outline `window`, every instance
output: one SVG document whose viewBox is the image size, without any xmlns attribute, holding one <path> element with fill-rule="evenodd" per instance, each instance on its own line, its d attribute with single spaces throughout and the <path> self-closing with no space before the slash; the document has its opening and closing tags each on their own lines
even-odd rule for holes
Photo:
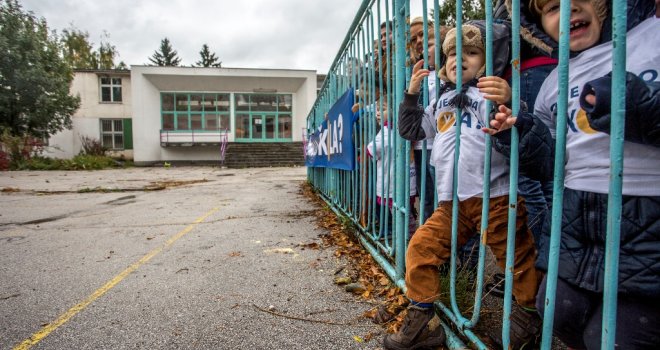
<svg viewBox="0 0 660 350">
<path fill-rule="evenodd" d="M 102 145 L 107 148 L 113 150 L 124 150 L 124 136 L 123 119 L 101 119 L 101 137 Z"/>
<path fill-rule="evenodd" d="M 161 108 L 162 130 L 173 131 L 223 131 L 229 129 L 229 118 L 230 112 L 229 103 L 230 99 L 229 94 L 215 93 L 196 93 L 173 92 L 169 93 L 161 93 Z"/>
<path fill-rule="evenodd" d="M 292 94 L 264 94 L 236 93 L 234 96 L 236 112 L 236 129 L 235 134 L 237 139 L 265 141 L 280 141 L 292 139 Z"/>
<path fill-rule="evenodd" d="M 101 102 L 122 102 L 122 93 L 121 78 L 102 77 L 100 78 L 101 94 Z"/>
</svg>

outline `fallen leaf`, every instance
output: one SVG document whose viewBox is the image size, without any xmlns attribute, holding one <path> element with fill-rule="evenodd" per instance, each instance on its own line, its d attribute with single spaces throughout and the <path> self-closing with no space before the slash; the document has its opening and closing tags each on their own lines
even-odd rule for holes
<svg viewBox="0 0 660 350">
<path fill-rule="evenodd" d="M 359 343 L 364 343 L 364 340 L 359 336 L 353 336 L 354 340 Z"/>
<path fill-rule="evenodd" d="M 291 254 L 295 254 L 295 253 L 292 248 L 272 248 L 274 249 L 270 249 L 264 250 L 264 252 L 269 253 Z"/>
<path fill-rule="evenodd" d="M 334 284 L 341 285 L 348 284 L 352 282 L 352 279 L 349 277 L 337 277 L 334 282 L 336 283 Z"/>
</svg>

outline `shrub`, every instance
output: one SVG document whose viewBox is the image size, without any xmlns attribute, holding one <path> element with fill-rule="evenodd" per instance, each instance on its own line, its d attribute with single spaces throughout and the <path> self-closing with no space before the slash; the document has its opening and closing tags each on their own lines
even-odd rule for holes
<svg viewBox="0 0 660 350">
<path fill-rule="evenodd" d="M 82 147 L 80 154 L 83 155 L 100 156 L 104 156 L 107 150 L 107 148 L 103 146 L 100 140 L 91 137 L 85 136 L 80 136 Z"/>
<path fill-rule="evenodd" d="M 0 170 L 7 170 L 13 168 L 15 163 L 19 163 L 27 161 L 42 154 L 44 149 L 44 143 L 39 139 L 30 135 L 12 135 L 8 129 L 4 129 L 0 134 Z"/>
</svg>

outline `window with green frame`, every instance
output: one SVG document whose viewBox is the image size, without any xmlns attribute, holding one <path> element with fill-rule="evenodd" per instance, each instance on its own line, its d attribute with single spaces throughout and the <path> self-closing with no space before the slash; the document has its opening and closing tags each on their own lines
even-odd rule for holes
<svg viewBox="0 0 660 350">
<path fill-rule="evenodd" d="M 226 93 L 203 93 L 165 92 L 161 94 L 161 108 L 162 130 L 167 131 L 223 131 L 230 129 L 230 94 Z"/>
<path fill-rule="evenodd" d="M 235 93 L 234 96 L 236 119 L 235 123 L 236 127 L 236 138 L 243 139 L 281 139 L 288 140 L 292 139 L 292 94 Z M 259 125 L 258 129 L 254 127 L 255 124 Z M 255 130 L 259 130 L 258 134 Z"/>
</svg>

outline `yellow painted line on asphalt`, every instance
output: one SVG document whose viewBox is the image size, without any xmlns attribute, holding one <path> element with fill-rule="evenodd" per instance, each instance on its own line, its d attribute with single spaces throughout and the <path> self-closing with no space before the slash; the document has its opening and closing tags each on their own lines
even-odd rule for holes
<svg viewBox="0 0 660 350">
<path fill-rule="evenodd" d="M 131 265 L 94 292 L 84 300 L 71 308 L 54 321 L 48 324 L 18 345 L 13 348 L 13 350 L 25 350 L 29 349 L 65 323 L 111 289 L 129 275 L 162 251 L 170 246 L 182 237 L 191 231 L 196 226 L 207 218 L 219 209 L 217 206 L 196 220 L 186 228 L 170 238 L 162 245 L 154 249 L 144 256 L 139 260 Z"/>
</svg>

